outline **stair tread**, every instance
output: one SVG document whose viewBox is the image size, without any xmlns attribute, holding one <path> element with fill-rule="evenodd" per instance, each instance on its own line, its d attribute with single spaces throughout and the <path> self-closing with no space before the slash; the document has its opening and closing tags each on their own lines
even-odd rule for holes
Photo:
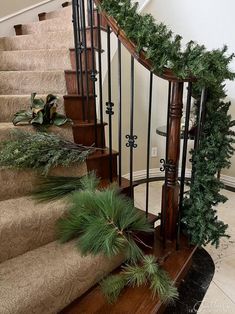
<svg viewBox="0 0 235 314">
<path fill-rule="evenodd" d="M 10 132 L 17 129 L 26 131 L 35 132 L 35 128 L 33 128 L 33 126 L 29 124 L 24 125 L 14 126 L 12 122 L 0 122 L 0 141 L 6 139 L 8 139 L 10 135 Z M 67 124 L 67 125 L 62 126 L 60 127 L 54 126 L 50 126 L 49 131 L 56 134 L 61 136 L 69 140 L 73 140 L 72 125 Z"/>
<path fill-rule="evenodd" d="M 37 204 L 34 200 L 29 197 L 22 197 L 19 198 L 0 201 L 0 236 L 1 240 L 0 263 L 11 258 L 18 256 L 30 250 L 32 250 L 48 243 L 56 240 L 56 221 L 66 212 L 66 201 L 58 201 L 54 202 Z"/>
<path fill-rule="evenodd" d="M 25 35 L 6 37 L 0 37 L 0 50 L 10 51 L 13 50 L 26 50 L 33 49 L 33 50 L 49 48 L 53 47 L 56 48 L 70 48 L 74 47 L 74 41 L 73 30 L 69 31 L 59 31 L 55 32 L 37 33 Z"/>
<path fill-rule="evenodd" d="M 122 257 L 116 257 L 112 259 L 108 259 L 101 255 L 96 256 L 90 255 L 82 257 L 75 245 L 74 241 L 62 245 L 57 242 L 53 242 L 34 250 L 4 262 L 0 264 L 1 283 L 0 292 L 0 312 L 23 313 L 33 313 L 37 314 L 48 313 L 56 313 L 81 295 L 101 279 L 101 278 L 121 264 Z M 9 296 L 11 296 L 11 302 L 9 302 Z"/>
<path fill-rule="evenodd" d="M 0 51 L 0 71 L 25 71 L 23 72 L 30 71 L 50 71 L 71 69 L 70 49 L 65 48 L 59 49 L 49 49 L 27 50 L 20 50 L 4 51 Z"/>
<path fill-rule="evenodd" d="M 23 41 L 21 40 L 25 39 L 30 38 L 45 37 L 52 37 L 56 34 L 67 35 L 65 34 L 73 35 L 73 31 L 68 31 L 64 30 L 66 31 L 53 32 L 49 32 L 44 34 L 39 33 L 31 34 L 24 34 L 19 36 L 19 35 L 0 37 L 0 40 L 6 39 L 11 40 Z"/>
<path fill-rule="evenodd" d="M 130 313 L 130 308 L 132 313 L 142 314 L 143 313 L 163 313 L 166 305 L 160 301 L 158 297 L 153 298 L 151 291 L 147 285 L 143 285 L 139 287 L 126 287 L 118 299 L 114 304 L 109 304 L 102 293 L 100 287 L 96 286 L 90 290 L 62 311 L 63 314 L 88 313 L 98 314 L 105 313 L 113 314 L 118 313 Z M 181 238 L 181 250 L 176 251 L 175 246 L 176 246 L 175 242 L 167 243 L 164 250 L 159 234 L 159 230 L 157 228 L 154 246 L 151 250 L 146 250 L 146 254 L 154 254 L 159 260 L 163 259 L 162 266 L 168 273 L 170 277 L 179 285 L 190 265 L 191 260 L 196 248 L 195 246 L 190 246 L 187 239 L 183 236 Z M 96 300 L 96 302 L 92 302 L 92 300 Z"/>
<path fill-rule="evenodd" d="M 76 127 L 84 127 L 95 126 L 95 121 L 89 121 L 91 122 L 79 120 L 73 120 L 73 126 Z M 101 123 L 98 119 L 97 121 L 97 125 L 99 126 L 101 125 L 105 126 L 109 124 L 105 122 L 104 121 L 102 125 Z"/>
<path fill-rule="evenodd" d="M 104 148 L 106 149 L 98 149 L 87 158 L 88 160 L 99 158 L 107 158 L 109 155 L 109 148 Z M 120 153 L 116 152 L 118 151 L 112 150 L 112 155 L 114 156 L 116 156 Z"/>
<path fill-rule="evenodd" d="M 63 70 L 52 70 L 50 71 L 0 71 L 0 94 L 24 94 L 29 93 L 30 95 L 32 91 L 41 94 L 51 93 L 54 94 L 61 93 L 66 93 L 66 88 L 65 75 Z M 47 83 L 50 82 L 50 84 Z"/>
<path fill-rule="evenodd" d="M 24 95 L 0 95 L 0 105 L 1 111 L 0 118 L 0 122 L 11 122 L 13 117 L 15 113 L 21 110 L 28 110 L 31 104 L 31 97 L 28 93 Z M 64 102 L 63 95 L 59 94 L 57 94 L 58 100 L 58 105 L 57 112 L 62 113 L 64 113 L 64 108 L 63 104 Z M 39 94 L 38 93 L 37 98 L 41 98 L 45 100 L 47 96 L 47 94 Z"/>
<path fill-rule="evenodd" d="M 71 17 L 72 15 L 72 6 L 68 6 L 70 7 L 59 8 L 59 9 L 48 12 L 46 12 L 46 19 L 51 19 L 55 17 L 63 17 L 63 19 L 65 15 Z"/>
</svg>

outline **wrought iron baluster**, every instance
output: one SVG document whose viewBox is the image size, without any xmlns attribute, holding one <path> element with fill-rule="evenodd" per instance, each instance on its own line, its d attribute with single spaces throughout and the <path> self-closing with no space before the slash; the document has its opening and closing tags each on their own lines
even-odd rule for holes
<svg viewBox="0 0 235 314">
<path fill-rule="evenodd" d="M 96 75 L 97 75 L 95 67 L 95 58 L 94 39 L 94 21 L 93 16 L 94 18 L 93 4 L 93 0 L 89 0 L 89 9 L 90 27 L 91 44 L 92 62 L 91 78 L 92 84 L 92 92 L 94 99 L 94 113 L 95 131 L 95 146 L 98 146 L 97 123 L 96 104 L 96 82 L 97 80 Z"/>
<path fill-rule="evenodd" d="M 179 211 L 177 227 L 177 236 L 176 247 L 177 251 L 179 249 L 180 241 L 181 221 L 181 217 L 183 202 L 184 191 L 185 183 L 186 162 L 187 160 L 187 152 L 188 144 L 189 130 L 190 112 L 191 108 L 192 88 L 192 83 L 190 82 L 189 81 L 188 86 L 187 100 L 186 109 L 185 125 L 184 134 L 183 146 L 182 161 L 181 175 L 180 184 L 180 192 L 179 207 Z"/>
<path fill-rule="evenodd" d="M 149 207 L 149 188 L 150 180 L 149 182 L 150 172 L 150 147 L 151 129 L 151 125 L 152 109 L 152 105 L 153 79 L 153 74 L 154 73 L 150 72 L 150 80 L 149 99 L 149 104 L 148 121 L 148 125 L 147 144 L 147 173 L 146 192 L 146 217 L 148 217 Z"/>
<path fill-rule="evenodd" d="M 203 88 L 202 90 L 200 103 L 199 106 L 197 116 L 196 132 L 194 142 L 194 151 L 196 151 L 199 147 L 200 143 L 201 135 L 203 128 L 206 111 L 205 105 L 206 105 L 206 97 L 207 91 L 206 93 L 206 88 Z M 195 174 L 195 170 L 193 166 L 192 168 L 191 183 L 193 183 Z"/>
<path fill-rule="evenodd" d="M 166 217 L 166 211 L 167 197 L 167 193 L 165 192 L 163 196 L 164 197 L 163 201 L 163 205 L 162 212 L 163 210 L 161 217 L 162 217 L 161 222 L 161 232 L 163 239 L 163 244 L 165 247 L 166 241 L 165 231 Z M 172 82 L 169 82 L 168 89 L 168 99 L 167 118 L 167 135 L 170 133 L 169 132 L 169 126 L 170 118 L 169 120 L 170 110 L 171 101 L 172 89 Z M 166 135 L 166 143 L 165 160 L 167 164 L 168 162 L 168 135 L 167 137 Z M 167 173 L 169 170 L 169 168 L 167 166 L 165 169 L 165 187 L 164 187 L 166 190 L 167 182 Z"/>
<path fill-rule="evenodd" d="M 103 124 L 104 126 L 103 109 L 103 94 L 102 75 L 102 59 L 101 55 L 102 51 L 101 42 L 101 26 L 100 13 L 98 12 L 97 20 L 98 26 L 98 59 L 99 77 L 99 93 L 100 115 L 101 131 L 101 145 L 103 149 L 105 146 L 105 136 L 104 129 Z"/>
<path fill-rule="evenodd" d="M 133 149 L 137 147 L 137 144 L 135 143 L 137 139 L 137 137 L 138 136 L 134 135 L 134 85 L 135 79 L 134 62 L 134 58 L 135 57 L 131 56 L 131 97 L 130 116 L 130 134 L 125 136 L 128 140 L 128 143 L 125 145 L 130 148 L 130 185 L 131 197 L 133 197 L 133 159 L 134 155 L 133 154 Z"/>
<path fill-rule="evenodd" d="M 118 101 L 119 107 L 119 140 L 118 138 L 119 146 L 119 186 L 121 186 L 122 176 L 122 57 L 121 53 L 122 53 L 121 47 L 121 43 L 119 39 L 118 40 L 118 79 L 119 97 Z"/>
<path fill-rule="evenodd" d="M 72 3 L 72 16 L 74 35 L 75 53 L 76 70 L 77 80 L 77 84 L 78 94 L 80 91 L 79 76 L 79 51 L 80 47 L 79 34 L 79 13 L 78 15 L 79 9 L 78 0 L 73 0 Z"/>
<path fill-rule="evenodd" d="M 114 104 L 112 101 L 112 88 L 111 69 L 111 39 L 110 41 L 111 31 L 109 25 L 107 28 L 107 56 L 108 76 L 108 101 L 106 104 L 107 107 L 106 112 L 109 116 L 109 172 L 110 182 L 114 181 L 113 180 L 113 162 L 112 143 L 112 115 L 114 114 L 113 110 Z"/>
<path fill-rule="evenodd" d="M 86 25 L 85 6 L 84 0 L 80 0 L 80 7 L 81 21 L 82 29 L 81 27 L 82 33 L 82 38 L 83 46 L 84 50 L 83 50 L 85 62 L 85 70 L 86 88 L 86 95 L 87 113 L 87 119 L 89 123 L 90 121 L 90 114 L 89 95 L 89 85 L 88 66 L 88 61 L 87 50 L 88 52 L 87 46 L 87 42 Z"/>
</svg>

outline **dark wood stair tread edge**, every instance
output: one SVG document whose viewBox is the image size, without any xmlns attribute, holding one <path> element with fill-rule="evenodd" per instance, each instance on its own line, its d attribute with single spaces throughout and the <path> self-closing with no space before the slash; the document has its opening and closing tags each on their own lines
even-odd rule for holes
<svg viewBox="0 0 235 314">
<path fill-rule="evenodd" d="M 99 51 L 102 53 L 104 53 L 104 49 L 99 49 L 98 47 L 94 46 L 93 48 L 96 52 Z M 75 52 L 75 48 L 69 48 L 70 52 Z M 88 46 L 85 48 L 90 51 L 92 50 L 92 47 Z"/>
<path fill-rule="evenodd" d="M 73 122 L 72 126 L 76 128 L 76 127 L 80 128 L 85 127 L 94 127 L 96 125 L 99 127 L 103 126 L 107 126 L 109 124 L 105 122 L 102 123 L 99 121 L 98 120 L 96 124 L 95 121 L 85 122 L 83 121 L 73 120 Z"/>
<path fill-rule="evenodd" d="M 107 303 L 100 289 L 99 285 L 96 285 L 75 301 L 61 312 L 65 314 L 85 313 L 102 314 L 115 314 L 119 313 L 132 314 L 142 314 L 163 313 L 165 309 L 165 305 L 156 297 L 154 300 L 148 286 L 143 286 L 134 288 L 126 287 L 116 303 L 111 305 Z M 187 273 L 191 265 L 192 257 L 197 248 L 189 245 L 187 240 L 183 235 L 181 238 L 181 249 L 178 251 L 175 250 L 175 242 L 167 243 L 166 248 L 162 246 L 159 235 L 159 227 L 156 232 L 156 239 L 153 251 L 151 252 L 145 252 L 154 254 L 159 259 L 166 257 L 162 265 L 163 268 L 167 271 L 174 282 L 178 286 Z"/>
<path fill-rule="evenodd" d="M 87 157 L 87 161 L 88 160 L 99 158 L 109 158 L 110 155 L 109 150 L 110 149 L 105 148 L 107 149 L 98 149 L 93 153 Z M 112 156 L 118 156 L 119 153 L 118 152 L 113 150 L 112 152 Z"/>
<path fill-rule="evenodd" d="M 87 97 L 85 94 L 84 96 L 77 94 L 68 94 L 63 96 L 64 99 L 68 99 L 73 98 L 71 99 L 75 98 L 82 99 L 82 98 L 86 99 Z M 95 98 L 97 97 L 91 94 L 87 96 L 89 97 L 87 98 Z"/>
</svg>

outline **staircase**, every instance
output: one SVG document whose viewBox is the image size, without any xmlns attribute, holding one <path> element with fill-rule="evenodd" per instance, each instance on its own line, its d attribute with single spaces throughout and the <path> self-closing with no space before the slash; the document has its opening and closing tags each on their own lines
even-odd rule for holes
<svg viewBox="0 0 235 314">
<path fill-rule="evenodd" d="M 36 204 L 27 195 L 37 183 L 37 177 L 33 171 L 19 171 L 4 169 L 0 169 L 0 236 L 1 240 L 0 259 L 0 313 L 15 314 L 36 313 L 40 314 L 57 313 L 85 292 L 95 284 L 105 275 L 121 264 L 121 257 L 110 260 L 102 256 L 93 256 L 81 257 L 73 242 L 62 245 L 56 241 L 55 226 L 57 221 L 66 211 L 66 201 L 60 201 L 49 204 Z M 65 112 L 74 122 L 74 127 L 69 126 L 58 128 L 51 126 L 50 130 L 70 140 L 74 138 L 75 142 L 91 146 L 94 142 L 94 121 L 82 121 L 81 114 L 82 97 L 76 88 L 75 61 L 73 28 L 71 20 L 72 12 L 70 3 L 65 3 L 62 8 L 52 12 L 39 14 L 39 22 L 15 26 L 16 36 L 12 37 L 0 38 L 0 141 L 9 138 L 14 127 L 11 122 L 14 113 L 29 106 L 31 92 L 37 92 L 38 96 L 45 98 L 49 92 L 59 96 L 59 112 Z M 108 150 L 93 153 L 85 165 L 63 169 L 59 168 L 53 170 L 50 175 L 65 175 L 80 176 L 94 169 L 103 180 L 102 185 L 106 184 L 110 175 L 107 165 L 109 158 Z M 117 152 L 112 154 L 113 162 L 113 177 L 117 179 Z M 105 124 L 98 123 L 98 137 L 97 146 L 103 147 L 105 144 L 99 135 Z M 122 179 L 121 186 L 126 194 L 130 193 L 129 181 Z M 93 108 L 90 114 L 94 114 L 94 101 L 95 95 L 89 95 L 89 102 Z M 90 61 L 90 39 L 87 31 L 87 56 Z M 33 131 L 30 125 L 18 128 Z"/>
</svg>

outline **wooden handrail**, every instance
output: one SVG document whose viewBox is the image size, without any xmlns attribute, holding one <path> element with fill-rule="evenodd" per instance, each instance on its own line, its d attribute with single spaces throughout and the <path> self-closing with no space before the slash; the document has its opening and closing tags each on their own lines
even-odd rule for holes
<svg viewBox="0 0 235 314">
<path fill-rule="evenodd" d="M 136 44 L 129 39 L 128 38 L 125 33 L 119 26 L 115 19 L 107 14 L 103 9 L 102 11 L 102 15 L 106 21 L 118 38 L 134 58 L 140 63 L 147 69 L 151 72 L 153 68 L 152 63 L 146 56 L 146 54 L 143 50 L 139 53 L 137 52 L 137 48 Z M 158 73 L 154 72 L 154 74 L 163 79 L 174 82 L 195 82 L 196 78 L 195 77 L 191 77 L 183 79 L 176 76 L 172 70 L 167 68 L 163 68 L 165 69 L 161 75 Z M 94 0 L 95 4 L 98 6 L 102 5 L 102 0 Z"/>
</svg>

